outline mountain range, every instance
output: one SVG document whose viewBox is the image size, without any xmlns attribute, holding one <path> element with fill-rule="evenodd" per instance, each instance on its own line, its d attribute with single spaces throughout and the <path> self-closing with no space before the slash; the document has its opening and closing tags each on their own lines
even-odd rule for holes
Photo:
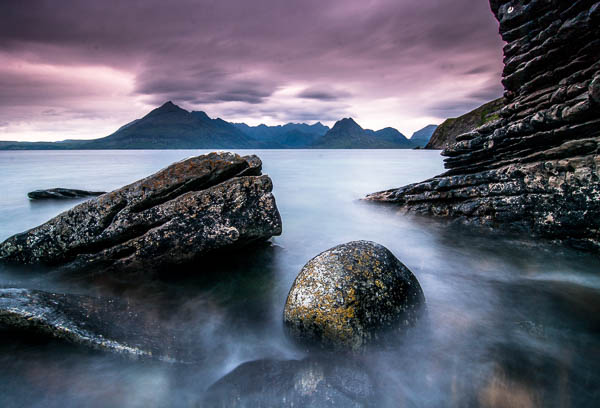
<svg viewBox="0 0 600 408">
<path fill-rule="evenodd" d="M 312 125 L 301 123 L 292 123 L 276 126 L 252 126 L 242 123 L 231 123 L 219 118 L 213 120 L 205 112 L 199 111 L 190 112 L 169 101 L 144 116 L 125 125 L 112 134 L 103 138 L 88 140 L 66 140 L 58 142 L 22 142 L 0 141 L 0 150 L 110 149 L 283 149 L 306 148 L 337 149 L 373 149 L 412 148 L 424 146 L 423 137 L 419 132 L 424 132 L 426 128 L 414 134 L 415 140 L 407 138 L 397 130 L 389 127 L 376 131 L 364 129 L 351 118 L 346 118 L 337 122 L 331 129 L 319 122 Z"/>
<path fill-rule="evenodd" d="M 336 123 L 331 130 L 326 133 L 311 146 L 315 148 L 344 149 L 364 149 L 411 148 L 415 147 L 404 135 L 397 130 L 389 127 L 378 131 L 368 130 L 364 129 L 351 118 L 344 118 Z"/>
</svg>

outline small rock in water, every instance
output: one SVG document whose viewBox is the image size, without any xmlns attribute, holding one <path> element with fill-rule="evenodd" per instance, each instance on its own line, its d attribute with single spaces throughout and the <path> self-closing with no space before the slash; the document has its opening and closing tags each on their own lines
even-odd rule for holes
<svg viewBox="0 0 600 408">
<path fill-rule="evenodd" d="M 28 197 L 33 200 L 50 199 L 67 199 L 98 196 L 106 193 L 104 192 L 100 192 L 81 190 L 77 189 L 57 188 L 52 188 L 54 189 L 37 190 L 27 193 Z"/>
<path fill-rule="evenodd" d="M 340 350 L 359 350 L 368 344 L 384 338 L 386 334 L 397 333 L 418 320 L 420 307 L 426 302 L 417 278 L 388 249 L 376 243 L 367 241 L 355 241 L 334 247 L 320 254 L 308 262 L 302 269 L 289 292 L 284 311 L 284 322 L 289 332 L 297 339 L 305 343 L 316 343 L 325 348 Z"/>
</svg>

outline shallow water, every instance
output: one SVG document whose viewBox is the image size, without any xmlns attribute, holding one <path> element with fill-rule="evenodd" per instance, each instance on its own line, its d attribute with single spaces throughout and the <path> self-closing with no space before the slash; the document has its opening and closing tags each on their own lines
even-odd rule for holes
<svg viewBox="0 0 600 408">
<path fill-rule="evenodd" d="M 368 204 L 358 200 L 368 193 L 422 180 L 444 171 L 439 152 L 403 150 L 285 150 L 256 151 L 263 161 L 264 172 L 273 178 L 275 198 L 283 220 L 284 235 L 272 239 L 274 246 L 198 266 L 197 276 L 175 280 L 122 285 L 0 268 L 0 286 L 35 288 L 70 293 L 85 293 L 119 296 L 161 311 L 154 317 L 168 323 L 203 359 L 200 364 L 185 366 L 154 362 L 137 362 L 47 342 L 16 342 L 4 336 L 0 342 L 0 406 L 68 407 L 91 406 L 154 407 L 197 405 L 207 387 L 243 362 L 265 358 L 300 359 L 307 355 L 285 337 L 282 326 L 282 307 L 291 284 L 302 266 L 316 254 L 340 243 L 359 239 L 374 240 L 388 247 L 419 279 L 427 300 L 428 318 L 405 339 L 399 339 L 398 349 L 375 351 L 362 358 L 380 381 L 376 406 L 595 407 L 600 405 L 600 269 L 597 257 L 521 237 L 451 225 L 440 221 L 399 215 L 392 207 Z M 204 151 L 124 151 L 0 152 L 0 240 L 41 223 L 83 200 L 31 202 L 25 193 L 38 188 L 65 187 L 108 191 L 141 178 L 175 161 Z"/>
</svg>

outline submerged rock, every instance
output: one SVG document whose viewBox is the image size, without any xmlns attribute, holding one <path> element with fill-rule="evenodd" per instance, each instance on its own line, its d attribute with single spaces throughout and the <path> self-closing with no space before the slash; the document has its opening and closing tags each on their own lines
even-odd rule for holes
<svg viewBox="0 0 600 408">
<path fill-rule="evenodd" d="M 366 241 L 355 241 L 329 249 L 309 261 L 302 269 L 295 281 L 288 295 L 284 311 L 284 322 L 292 336 L 306 343 L 316 343 L 326 348 L 357 350 L 370 343 L 384 338 L 384 334 L 397 334 L 417 321 L 420 307 L 424 304 L 424 295 L 416 278 L 390 251 L 381 245 Z"/>
<path fill-rule="evenodd" d="M 368 371 L 358 363 L 352 361 L 340 362 L 330 362 L 319 359 L 291 360 L 277 360 L 263 359 L 242 364 L 210 387 L 201 406 L 206 407 L 350 407 L 376 406 L 374 401 L 376 396 L 374 383 Z"/>
<path fill-rule="evenodd" d="M 76 269 L 95 268 L 104 271 L 136 271 L 140 273 L 150 273 L 170 265 L 188 263 L 202 255 L 217 250 L 232 249 L 281 234 L 281 221 L 272 192 L 272 183 L 269 177 L 261 174 L 261 160 L 255 156 L 240 157 L 236 154 L 222 152 L 190 158 L 176 163 L 144 179 L 83 203 L 61 214 L 40 226 L 9 238 L 0 245 L 0 260 L 26 264 L 61 265 Z"/>
<path fill-rule="evenodd" d="M 134 358 L 153 358 L 166 361 L 175 361 L 169 354 L 168 347 L 170 339 L 156 322 L 139 313 L 127 303 L 118 299 L 66 294 L 58 294 L 35 290 L 8 288 L 1 288 L 0 293 L 0 330 L 4 331 L 3 336 L 28 336 L 38 339 L 42 338 L 55 339 L 96 350 L 120 354 Z"/>
<path fill-rule="evenodd" d="M 104 192 L 98 192 L 75 189 L 57 188 L 52 188 L 54 189 L 37 190 L 27 193 L 28 197 L 33 200 L 52 199 L 66 199 L 88 197 L 101 195 L 106 193 Z"/>
<path fill-rule="evenodd" d="M 492 8 L 500 24 L 500 33 L 505 41 L 503 83 L 505 89 L 504 104 L 497 119 L 457 137 L 457 142 L 444 149 L 446 173 L 426 181 L 369 195 L 368 200 L 394 203 L 407 212 L 454 218 L 470 223 L 495 227 L 504 226 L 590 250 L 600 251 L 600 60 L 600 6 L 596 0 L 565 1 L 561 0 L 527 1 L 490 0 Z"/>
</svg>

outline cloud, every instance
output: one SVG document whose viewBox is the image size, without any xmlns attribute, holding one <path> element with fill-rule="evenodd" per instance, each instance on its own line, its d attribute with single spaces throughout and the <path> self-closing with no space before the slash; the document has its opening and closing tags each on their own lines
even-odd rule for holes
<svg viewBox="0 0 600 408">
<path fill-rule="evenodd" d="M 352 95 L 349 92 L 341 90 L 333 89 L 325 85 L 317 85 L 309 87 L 303 90 L 297 95 L 299 98 L 310 99 L 314 99 L 324 101 L 334 101 L 347 98 Z"/>
<path fill-rule="evenodd" d="M 248 117 L 236 116 L 247 121 L 319 120 L 332 121 L 332 115 L 353 113 L 374 128 L 394 126 L 407 133 L 420 127 L 418 121 L 442 120 L 446 111 L 438 107 L 462 100 L 483 103 L 501 94 L 502 43 L 497 33 L 497 24 L 486 1 L 460 0 L 451 1 L 423 0 L 418 2 L 391 0 L 314 0 L 292 1 L 270 0 L 180 0 L 169 2 L 150 0 L 140 2 L 64 0 L 59 4 L 44 0 L 31 0 L 27 2 L 4 2 L 0 20 L 0 74 L 7 74 L 6 64 L 26 66 L 24 72 L 14 69 L 5 77 L 0 76 L 0 106 L 12 106 L 10 114 L 0 112 L 0 121 L 16 122 L 16 117 L 28 116 L 31 123 L 49 120 L 41 112 L 34 114 L 32 106 L 42 105 L 69 120 L 68 110 L 95 110 L 98 119 L 113 124 L 116 116 L 131 119 L 169 99 L 190 108 L 206 110 L 225 118 L 232 112 L 247 112 Z M 117 116 L 113 106 L 125 107 Z M 81 129 L 86 136 L 93 133 L 91 129 Z M 374 112 L 371 106 L 379 106 L 382 112 Z"/>
</svg>

